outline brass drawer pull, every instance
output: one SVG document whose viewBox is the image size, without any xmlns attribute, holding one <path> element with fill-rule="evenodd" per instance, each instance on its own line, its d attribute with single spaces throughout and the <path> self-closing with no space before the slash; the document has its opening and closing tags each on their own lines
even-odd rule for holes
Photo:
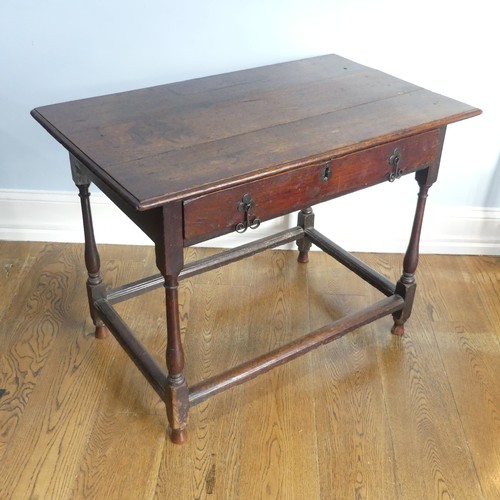
<svg viewBox="0 0 500 500">
<path fill-rule="evenodd" d="M 261 221 L 258 217 L 254 217 L 250 223 L 250 216 L 249 214 L 250 210 L 255 204 L 250 194 L 243 194 L 242 200 L 238 206 L 238 211 L 243 212 L 245 217 L 244 221 L 237 224 L 235 228 L 236 232 L 240 233 L 244 233 L 249 227 L 252 229 L 257 229 L 260 225 Z"/>
</svg>

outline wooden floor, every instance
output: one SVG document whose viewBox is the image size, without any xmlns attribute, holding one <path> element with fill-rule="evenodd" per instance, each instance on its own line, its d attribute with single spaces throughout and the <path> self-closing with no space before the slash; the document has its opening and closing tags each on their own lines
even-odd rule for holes
<svg viewBox="0 0 500 500">
<path fill-rule="evenodd" d="M 80 245 L 0 242 L 0 499 L 200 499 L 361 499 L 500 499 L 500 257 L 422 256 L 418 274 L 419 287 L 413 314 L 404 338 L 390 336 L 391 318 L 385 318 L 191 409 L 188 444 L 175 447 L 166 437 L 166 416 L 162 403 L 112 337 L 95 341 L 88 316 L 82 250 Z M 320 252 L 313 252 L 308 266 L 295 263 L 296 252 L 270 251 L 182 283 L 180 316 L 185 337 L 186 379 L 192 383 L 277 346 L 378 299 L 380 294 Z M 121 304 L 119 310 L 140 337 L 163 361 L 165 345 L 162 289 Z M 152 248 L 105 246 L 100 249 L 106 282 L 118 285 L 156 272 Z M 363 259 L 395 281 L 400 272 L 401 255 L 360 255 Z M 189 249 L 188 259 L 207 255 L 211 250 Z"/>
</svg>

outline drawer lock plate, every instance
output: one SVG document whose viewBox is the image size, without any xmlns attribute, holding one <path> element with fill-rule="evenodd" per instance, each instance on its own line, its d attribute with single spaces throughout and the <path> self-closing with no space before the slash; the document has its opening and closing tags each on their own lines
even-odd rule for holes
<svg viewBox="0 0 500 500">
<path fill-rule="evenodd" d="M 321 173 L 321 179 L 323 182 L 327 182 L 331 177 L 332 175 L 332 171 L 331 162 L 329 162 L 322 168 Z"/>
</svg>

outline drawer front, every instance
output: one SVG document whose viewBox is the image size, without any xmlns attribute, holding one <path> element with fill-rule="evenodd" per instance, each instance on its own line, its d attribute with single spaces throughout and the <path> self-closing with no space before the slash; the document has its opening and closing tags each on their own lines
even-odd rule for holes
<svg viewBox="0 0 500 500">
<path fill-rule="evenodd" d="M 354 191 L 388 180 L 393 180 L 403 175 L 432 165 L 439 161 L 441 146 L 441 131 L 437 129 L 425 133 L 384 144 L 328 161 L 309 165 L 287 172 L 271 175 L 263 179 L 253 181 L 188 200 L 184 202 L 184 237 L 186 245 L 202 241 L 237 229 L 238 224 L 244 224 L 246 219 L 251 224 L 270 219 Z"/>
</svg>

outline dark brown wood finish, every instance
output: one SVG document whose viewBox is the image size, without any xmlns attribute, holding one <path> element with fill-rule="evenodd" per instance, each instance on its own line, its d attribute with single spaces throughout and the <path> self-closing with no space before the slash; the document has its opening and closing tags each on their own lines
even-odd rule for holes
<svg viewBox="0 0 500 500">
<path fill-rule="evenodd" d="M 417 268 L 419 256 L 419 245 L 420 237 L 423 221 L 425 207 L 429 189 L 435 181 L 437 177 L 437 168 L 432 169 L 428 169 L 417 173 L 416 178 L 420 188 L 418 194 L 418 198 L 410 240 L 403 262 L 403 273 L 396 286 L 396 293 L 405 298 L 405 305 L 403 309 L 393 314 L 394 320 L 394 324 L 391 332 L 398 336 L 404 335 L 404 324 L 410 316 L 412 309 L 416 288 L 415 272 Z"/>
<path fill-rule="evenodd" d="M 398 167 L 401 176 L 436 164 L 441 149 L 440 130 L 436 129 L 426 133 L 381 145 L 329 161 L 310 165 L 288 172 L 271 176 L 261 180 L 246 183 L 193 199 L 184 202 L 184 230 L 185 244 L 188 245 L 232 231 L 238 223 L 244 221 L 244 215 L 238 210 L 238 206 L 245 194 L 249 194 L 253 201 L 252 214 L 262 220 L 267 220 L 307 206 L 319 203 L 361 188 L 366 187 L 388 180 L 393 170 L 389 160 L 396 150 L 400 151 Z"/>
<path fill-rule="evenodd" d="M 148 351 L 144 345 L 138 340 L 122 318 L 107 300 L 103 299 L 98 299 L 95 303 L 95 307 L 99 310 L 107 326 L 133 362 L 139 369 L 159 396 L 164 399 L 167 391 L 168 383 L 168 378 L 165 371 Z"/>
<path fill-rule="evenodd" d="M 89 301 L 90 313 L 95 326 L 95 334 L 96 338 L 104 338 L 108 335 L 103 321 L 94 305 L 95 300 L 105 295 L 103 280 L 100 271 L 100 259 L 95 239 L 90 202 L 90 193 L 89 191 L 90 181 L 78 167 L 77 165 L 72 163 L 71 169 L 73 180 L 79 191 L 83 224 L 85 244 L 84 256 L 88 275 L 87 282 L 87 293 Z"/>
<path fill-rule="evenodd" d="M 302 227 L 297 227 L 282 231 L 273 235 L 239 247 L 220 252 L 212 256 L 208 257 L 186 264 L 183 268 L 178 277 L 179 280 L 187 279 L 198 274 L 226 265 L 251 256 L 255 254 L 293 241 L 300 240 L 304 237 L 304 231 Z M 162 274 L 157 274 L 107 291 L 107 298 L 110 303 L 114 304 L 141 294 L 147 291 L 163 286 L 165 279 Z"/>
<path fill-rule="evenodd" d="M 480 110 L 340 57 L 330 55 L 150 88 L 33 109 L 32 116 L 69 151 L 74 178 L 80 192 L 85 236 L 85 258 L 89 276 L 88 291 L 91 313 L 98 335 L 106 325 L 165 402 L 173 443 L 185 443 L 189 406 L 254 377 L 383 316 L 392 314 L 396 323 L 392 333 L 401 334 L 412 309 L 420 234 L 427 192 L 437 176 L 446 125 L 479 114 Z M 184 353 L 179 315 L 179 281 L 290 241 L 298 241 L 300 263 L 307 263 L 309 249 L 313 243 L 384 293 L 387 298 L 269 352 L 189 387 L 184 376 Z M 396 285 L 330 241 L 315 228 L 312 205 L 386 181 L 391 181 L 415 171 L 420 190 L 411 238 L 403 265 L 403 275 Z M 92 226 L 88 188 L 91 180 L 154 241 L 158 274 L 106 292 L 99 270 L 100 264 Z M 165 372 L 123 321 L 112 305 L 164 285 L 167 326 L 166 368 Z M 185 265 L 182 248 L 227 232 L 257 229 L 261 222 L 299 209 L 298 227 Z"/>
<path fill-rule="evenodd" d="M 132 205 L 142 210 L 162 205 L 174 199 L 187 198 L 279 172 L 294 170 L 298 166 L 326 160 L 435 128 L 480 113 L 477 109 L 431 92 L 383 73 L 334 55 L 325 56 L 135 91 L 37 108 L 32 114 L 46 129 L 95 174 L 100 188 L 118 193 Z"/>
<path fill-rule="evenodd" d="M 314 227 L 314 213 L 312 207 L 306 207 L 299 212 L 298 217 L 298 224 L 305 231 Z M 299 263 L 307 263 L 309 260 L 308 253 L 312 245 L 310 238 L 306 235 L 302 239 L 297 241 L 297 245 L 299 252 L 298 259 L 297 257 Z"/>
</svg>

